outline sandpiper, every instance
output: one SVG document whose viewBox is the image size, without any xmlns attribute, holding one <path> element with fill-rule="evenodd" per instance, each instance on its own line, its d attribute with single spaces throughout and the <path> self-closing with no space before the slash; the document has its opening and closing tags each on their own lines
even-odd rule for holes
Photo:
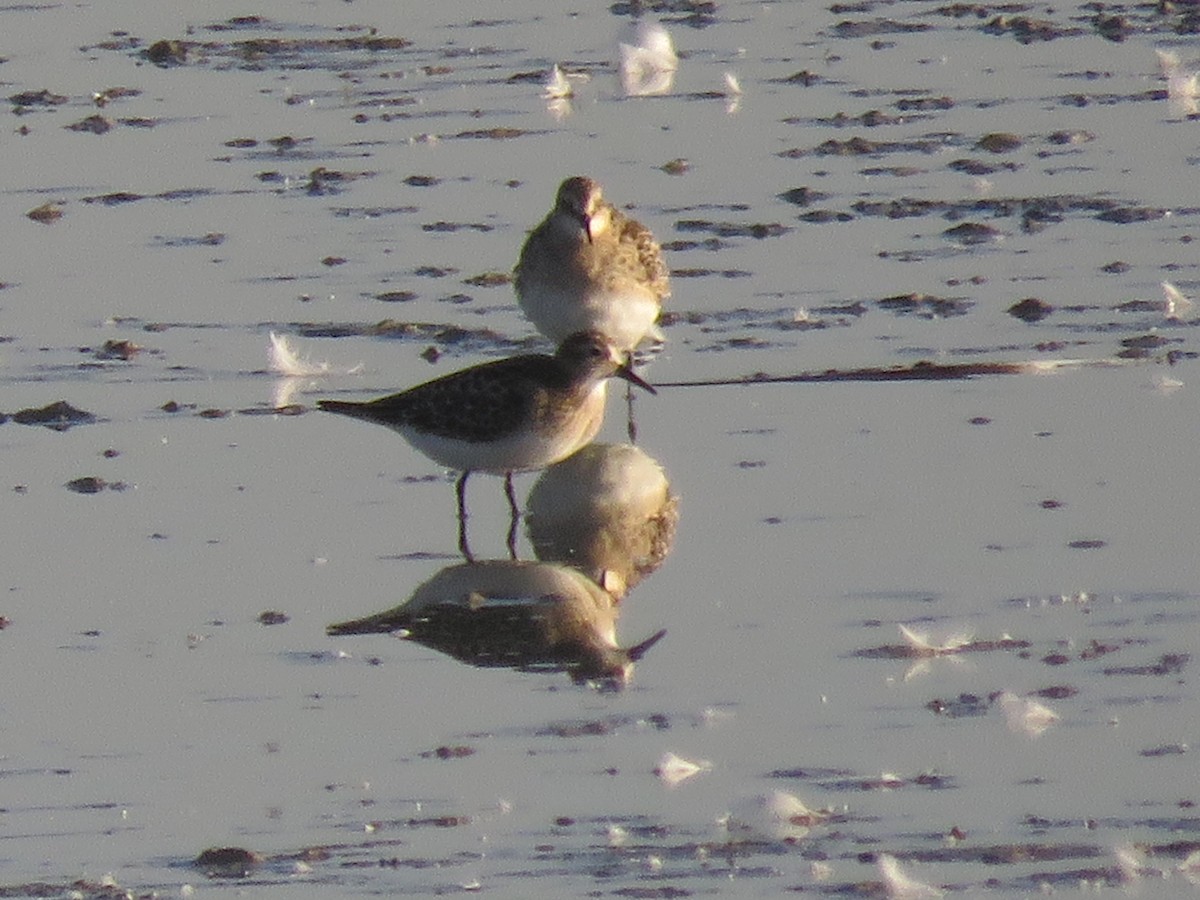
<svg viewBox="0 0 1200 900">
<path fill-rule="evenodd" d="M 370 402 L 320 400 L 320 409 L 380 424 L 399 432 L 418 450 L 436 462 L 462 473 L 456 487 L 460 528 L 460 547 L 469 558 L 465 538 L 465 486 L 473 471 L 503 474 L 515 528 L 517 509 L 511 481 L 513 473 L 543 468 L 568 457 L 593 440 L 603 422 L 607 379 L 616 375 L 654 394 L 654 388 L 634 373 L 612 341 L 593 330 L 568 335 L 554 355 L 520 355 L 471 367 Z"/>
<path fill-rule="evenodd" d="M 663 336 L 656 324 L 664 297 L 669 297 L 669 274 L 659 246 L 648 229 L 604 200 L 600 185 L 590 177 L 574 176 L 561 182 L 552 211 L 527 237 L 513 274 L 519 305 L 538 330 L 556 342 L 577 331 L 596 330 L 608 337 L 619 351 L 630 352 L 644 342 L 662 342 Z"/>
</svg>

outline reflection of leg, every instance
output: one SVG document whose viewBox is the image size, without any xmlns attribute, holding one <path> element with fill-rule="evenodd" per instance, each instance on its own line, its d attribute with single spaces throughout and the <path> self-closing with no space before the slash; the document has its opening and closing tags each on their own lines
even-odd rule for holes
<svg viewBox="0 0 1200 900">
<path fill-rule="evenodd" d="M 516 544 L 520 512 L 517 504 L 511 471 L 505 475 L 505 492 L 510 508 L 510 523 L 507 538 L 507 546 L 511 559 L 517 560 Z"/>
<path fill-rule="evenodd" d="M 468 562 L 474 562 L 469 546 L 467 536 L 467 514 L 465 502 L 465 493 L 466 485 L 470 472 L 465 470 L 456 483 L 457 514 L 458 524 L 458 546 L 460 552 Z"/>
<path fill-rule="evenodd" d="M 637 428 L 634 411 L 634 384 L 626 382 L 626 389 L 627 421 L 627 433 L 631 443 L 636 444 Z"/>
<path fill-rule="evenodd" d="M 466 518 L 459 518 L 458 533 L 458 548 L 460 553 L 468 563 L 475 562 L 474 557 L 470 549 L 467 535 Z"/>
</svg>

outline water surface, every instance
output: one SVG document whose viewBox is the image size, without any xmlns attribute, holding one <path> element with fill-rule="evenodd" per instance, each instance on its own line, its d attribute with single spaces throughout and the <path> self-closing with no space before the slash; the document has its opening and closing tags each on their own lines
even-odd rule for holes
<svg viewBox="0 0 1200 900">
<path fill-rule="evenodd" d="M 6 414 L 64 400 L 98 420 L 60 431 L 8 422 L 0 430 L 9 497 L 0 516 L 6 579 L 0 881 L 14 893 L 106 895 L 105 876 L 136 894 L 228 890 L 299 895 L 756 896 L 882 893 L 881 854 L 922 883 L 979 897 L 1078 889 L 1173 897 L 1193 889 L 1180 868 L 1194 850 L 1197 583 L 1193 310 L 1166 314 L 1162 280 L 1195 297 L 1195 124 L 1169 102 L 1153 49 L 1191 50 L 1188 10 L 1076 6 L 1050 11 L 898 3 L 835 9 L 790 2 L 660 11 L 683 59 L 668 95 L 625 99 L 610 65 L 628 11 L 444 3 L 413 10 L 362 2 L 248 9 L 227 3 L 184 14 L 155 5 L 16 5 L 0 9 L 0 78 L 13 101 L 3 144 L 0 358 Z M 489 358 L 542 346 L 517 311 L 504 276 L 565 175 L 589 173 L 663 240 L 674 275 L 665 350 L 647 370 L 661 395 L 638 400 L 639 443 L 668 476 L 681 513 L 672 555 L 623 601 L 616 636 L 627 645 L 667 628 L 622 693 L 575 687 L 566 675 L 472 668 L 430 649 L 384 636 L 327 638 L 325 626 L 396 606 L 457 558 L 451 483 L 394 435 L 308 412 L 322 395 L 368 398 Z M 748 377 L 938 364 L 1065 361 L 1062 370 L 943 381 L 716 384 Z M 747 796 L 791 792 L 820 814 L 804 838 L 736 828 Z M 499 480 L 471 483 L 472 547 L 481 559 L 504 558 L 507 512 Z M 271 330 L 340 373 L 284 385 L 265 371 Z M 212 878 L 192 861 L 211 847 L 240 847 L 260 855 L 245 878 Z M 555 61 L 583 78 L 565 116 L 550 110 L 536 78 Z M 1036 738 L 1000 711 L 1005 690 L 1058 715 Z M 652 773 L 666 750 L 710 766 L 672 790 Z M 954 653 L 914 650 L 898 626 L 941 640 L 971 639 Z M 182 64 L 156 66 L 144 54 L 158 40 L 184 41 Z M 1034 323 L 1008 313 L 1027 297 L 1050 308 Z M 614 399 L 603 439 L 621 441 L 624 422 Z M 25 214 L 48 202 L 63 216 L 43 225 Z M 91 495 L 65 487 L 82 476 L 108 484 Z M 727 71 L 744 93 L 726 97 Z"/>
</svg>

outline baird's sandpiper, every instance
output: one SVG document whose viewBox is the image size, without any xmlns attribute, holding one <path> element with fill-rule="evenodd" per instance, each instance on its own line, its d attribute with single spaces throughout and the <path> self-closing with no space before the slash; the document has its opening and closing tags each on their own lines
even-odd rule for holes
<svg viewBox="0 0 1200 900">
<path fill-rule="evenodd" d="M 554 355 L 520 355 L 471 367 L 400 392 L 367 402 L 320 400 L 318 408 L 386 426 L 402 434 L 412 446 L 439 464 L 461 472 L 456 488 L 460 526 L 460 546 L 468 556 L 465 539 L 465 490 L 468 477 L 474 471 L 503 474 L 515 528 L 517 510 L 511 480 L 513 473 L 540 469 L 566 458 L 593 440 L 604 420 L 607 378 L 618 376 L 654 394 L 654 388 L 634 373 L 618 348 L 607 337 L 592 330 L 568 335 Z"/>
<path fill-rule="evenodd" d="M 659 246 L 648 229 L 604 200 L 600 185 L 591 178 L 578 176 L 565 179 L 558 189 L 554 208 L 527 238 L 514 271 L 514 283 L 520 307 L 539 331 L 556 342 L 577 331 L 592 330 L 605 334 L 620 351 L 631 352 L 641 344 L 664 340 L 657 323 L 663 299 L 669 296 L 669 273 Z"/>
</svg>

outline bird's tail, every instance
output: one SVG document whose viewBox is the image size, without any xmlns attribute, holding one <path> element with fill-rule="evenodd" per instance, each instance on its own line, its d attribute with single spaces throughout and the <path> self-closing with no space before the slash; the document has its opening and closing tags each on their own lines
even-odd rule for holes
<svg viewBox="0 0 1200 900">
<path fill-rule="evenodd" d="M 412 616 L 402 606 L 384 612 L 359 619 L 327 625 L 326 634 L 332 636 L 374 634 L 386 634 L 403 630 L 411 624 Z"/>
</svg>

